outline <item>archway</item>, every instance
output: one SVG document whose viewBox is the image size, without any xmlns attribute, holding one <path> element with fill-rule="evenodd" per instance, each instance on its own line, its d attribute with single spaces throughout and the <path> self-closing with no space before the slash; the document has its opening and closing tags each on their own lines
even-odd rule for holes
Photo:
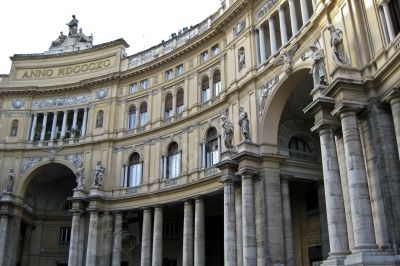
<svg viewBox="0 0 400 266">
<path fill-rule="evenodd" d="M 312 100 L 310 93 L 314 86 L 313 81 L 308 69 L 301 69 L 287 77 L 272 94 L 268 100 L 264 113 L 261 135 L 261 143 L 276 145 L 278 153 L 286 158 L 279 164 L 282 183 L 282 189 L 289 192 L 284 200 L 289 201 L 289 216 L 284 217 L 285 240 L 289 239 L 293 246 L 293 253 L 286 251 L 286 260 L 293 261 L 295 265 L 310 265 L 314 262 L 321 261 L 326 258 L 329 248 L 323 185 L 322 178 L 322 170 L 320 146 L 318 134 L 310 130 L 314 124 L 314 117 L 302 111 Z"/>
<path fill-rule="evenodd" d="M 30 265 L 67 265 L 68 261 L 69 242 L 70 238 L 72 217 L 69 211 L 70 205 L 68 198 L 73 196 L 73 188 L 76 187 L 75 175 L 71 169 L 64 165 L 59 163 L 50 163 L 37 167 L 27 178 L 26 189 L 24 195 L 24 202 L 31 211 L 30 219 L 22 219 L 19 257 L 16 261 L 22 264 L 28 261 Z"/>
</svg>

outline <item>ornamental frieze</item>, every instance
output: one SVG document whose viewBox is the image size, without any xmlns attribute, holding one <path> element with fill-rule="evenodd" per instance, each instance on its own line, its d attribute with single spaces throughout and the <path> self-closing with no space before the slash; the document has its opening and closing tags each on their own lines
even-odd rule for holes
<svg viewBox="0 0 400 266">
<path fill-rule="evenodd" d="M 29 157 L 31 158 L 27 158 L 24 163 L 21 170 L 21 174 L 22 176 L 26 174 L 32 167 L 43 159 L 40 157 Z"/>
<path fill-rule="evenodd" d="M 275 5 L 276 1 L 277 0 L 268 0 L 265 5 L 261 8 L 260 9 L 260 10 L 256 12 L 256 21 L 258 21 L 267 14 L 270 9 Z"/>
<path fill-rule="evenodd" d="M 90 95 L 81 95 L 79 96 L 68 96 L 60 98 L 49 99 L 43 100 L 34 100 L 33 103 L 33 108 L 36 109 L 43 109 L 55 107 L 74 106 L 72 105 L 86 104 L 88 103 L 90 99 Z"/>
</svg>

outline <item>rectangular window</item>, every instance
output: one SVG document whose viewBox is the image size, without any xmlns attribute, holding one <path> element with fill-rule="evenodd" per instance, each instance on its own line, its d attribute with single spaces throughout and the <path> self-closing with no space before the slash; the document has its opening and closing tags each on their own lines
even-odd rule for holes
<svg viewBox="0 0 400 266">
<path fill-rule="evenodd" d="M 202 52 L 200 56 L 201 62 L 204 62 L 208 60 L 208 51 L 203 51 L 205 52 Z"/>
<path fill-rule="evenodd" d="M 129 166 L 129 178 L 128 185 L 129 187 L 133 187 L 137 186 L 141 184 L 142 176 L 143 165 L 142 163 L 138 163 Z"/>
<path fill-rule="evenodd" d="M 134 129 L 136 126 L 136 113 L 132 113 L 130 114 L 129 115 L 129 122 L 128 129 Z"/>
<path fill-rule="evenodd" d="M 59 244 L 62 245 L 69 245 L 70 241 L 71 231 L 71 227 L 60 227 Z"/>
<path fill-rule="evenodd" d="M 140 85 L 141 89 L 147 89 L 148 87 L 148 80 L 146 79 L 141 81 L 140 80 Z"/>
<path fill-rule="evenodd" d="M 215 95 L 213 96 L 218 96 L 220 94 L 221 90 L 221 81 L 217 81 L 219 82 L 214 83 L 214 91 Z"/>
<path fill-rule="evenodd" d="M 140 113 L 140 126 L 143 126 L 147 124 L 147 112 L 142 112 L 144 113 Z"/>
<path fill-rule="evenodd" d="M 180 164 L 181 158 L 180 153 L 176 153 L 178 154 L 175 154 L 168 156 L 168 167 L 167 172 L 168 170 L 168 176 L 167 174 L 168 179 L 175 178 L 179 176 L 180 174 Z"/>
<path fill-rule="evenodd" d="M 177 66 L 176 69 L 176 76 L 182 75 L 184 71 L 183 64 L 181 64 Z"/>
<path fill-rule="evenodd" d="M 219 45 L 218 44 L 214 45 L 211 49 L 212 53 L 212 56 L 214 56 L 218 54 L 219 52 Z"/>
<path fill-rule="evenodd" d="M 129 92 L 131 93 L 135 93 L 137 90 L 137 83 L 132 83 L 131 85 L 130 83 Z"/>
<path fill-rule="evenodd" d="M 202 90 L 202 94 L 201 98 L 203 103 L 207 102 L 210 98 L 211 96 L 211 92 L 210 88 L 206 88 L 208 89 L 204 89 Z"/>
<path fill-rule="evenodd" d="M 170 69 L 166 71 L 165 74 L 165 80 L 171 80 L 173 77 L 173 71 L 174 70 Z"/>
</svg>

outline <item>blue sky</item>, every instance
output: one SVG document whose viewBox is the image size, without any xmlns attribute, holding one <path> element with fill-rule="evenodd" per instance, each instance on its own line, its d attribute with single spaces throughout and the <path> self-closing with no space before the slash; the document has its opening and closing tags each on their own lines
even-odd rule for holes
<svg viewBox="0 0 400 266">
<path fill-rule="evenodd" d="M 220 0 L 141 0 L 114 0 L 110 1 L 78 0 L 55 1 L 51 0 L 6 0 L 1 5 L 0 25 L 2 25 L 0 44 L 0 74 L 9 74 L 12 61 L 8 58 L 14 54 L 40 53 L 48 50 L 52 40 L 56 39 L 60 31 L 67 33 L 69 29 L 65 24 L 71 20 L 71 15 L 75 14 L 79 22 L 79 28 L 83 28 L 83 32 L 87 35 L 94 34 L 94 44 L 99 44 L 120 38 L 124 38 L 131 47 L 126 51 L 130 55 L 155 45 L 163 40 L 167 40 L 171 33 L 175 32 L 184 27 L 189 27 L 198 23 L 216 11 L 220 6 Z"/>
</svg>

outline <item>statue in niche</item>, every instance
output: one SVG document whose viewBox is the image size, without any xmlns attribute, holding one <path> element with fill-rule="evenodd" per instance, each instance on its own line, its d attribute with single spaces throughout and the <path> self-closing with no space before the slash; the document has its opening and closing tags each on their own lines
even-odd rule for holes
<svg viewBox="0 0 400 266">
<path fill-rule="evenodd" d="M 80 22 L 76 19 L 75 15 L 72 15 L 72 19 L 69 23 L 65 24 L 69 27 L 69 32 L 68 36 L 73 36 L 77 34 L 78 30 L 78 22 Z"/>
<path fill-rule="evenodd" d="M 103 179 L 105 170 L 105 167 L 102 165 L 101 161 L 97 161 L 97 164 L 95 170 L 93 171 L 94 179 L 94 186 L 97 187 L 102 187 L 103 183 Z"/>
<path fill-rule="evenodd" d="M 239 71 L 241 71 L 244 67 L 245 69 L 245 51 L 243 47 L 241 47 L 238 52 L 239 66 Z"/>
<path fill-rule="evenodd" d="M 234 128 L 233 123 L 228 120 L 226 115 L 224 111 L 221 115 L 220 119 L 221 123 L 221 127 L 223 135 L 224 140 L 224 144 L 227 149 L 232 149 L 233 147 L 232 141 L 233 143 Z"/>
<path fill-rule="evenodd" d="M 10 137 L 15 137 L 17 136 L 18 128 L 18 119 L 17 121 L 16 119 L 12 121 L 10 133 Z"/>
<path fill-rule="evenodd" d="M 329 30 L 331 35 L 330 43 L 333 50 L 332 54 L 334 61 L 335 62 L 337 66 L 342 66 L 349 65 L 350 63 L 344 48 L 343 41 L 343 32 L 339 29 L 335 29 L 335 28 L 331 23 L 328 27 Z"/>
<path fill-rule="evenodd" d="M 324 59 L 324 53 L 323 49 L 320 48 L 315 45 L 311 45 L 306 53 L 302 56 L 302 60 L 306 60 L 307 58 L 311 58 L 313 61 L 312 69 L 311 72 L 313 77 L 314 85 L 327 85 L 326 79 L 326 75 Z"/>
<path fill-rule="evenodd" d="M 333 49 L 332 58 L 333 56 L 333 61 L 335 61 L 336 65 L 341 66 L 346 66 L 350 65 L 350 62 L 345 50 L 344 51 L 343 38 L 343 33 L 340 29 L 336 29 L 332 24 L 328 26 L 328 28 L 331 33 L 331 46 Z"/>
<path fill-rule="evenodd" d="M 84 188 L 84 170 L 82 161 L 80 161 L 76 172 L 75 172 L 77 187 L 74 189 L 83 190 Z"/>
<path fill-rule="evenodd" d="M 102 128 L 103 126 L 103 112 L 102 110 L 97 113 L 96 122 L 96 128 Z"/>
<path fill-rule="evenodd" d="M 240 106 L 239 111 L 239 125 L 241 129 L 241 132 L 245 139 L 245 141 L 251 141 L 249 132 L 250 130 L 249 125 L 249 121 L 247 113 L 242 106 L 241 108 Z"/>
<path fill-rule="evenodd" d="M 12 191 L 15 179 L 15 175 L 14 170 L 15 169 L 11 168 L 8 175 L 8 180 L 6 185 L 3 191 L 3 193 L 11 193 Z"/>
</svg>

